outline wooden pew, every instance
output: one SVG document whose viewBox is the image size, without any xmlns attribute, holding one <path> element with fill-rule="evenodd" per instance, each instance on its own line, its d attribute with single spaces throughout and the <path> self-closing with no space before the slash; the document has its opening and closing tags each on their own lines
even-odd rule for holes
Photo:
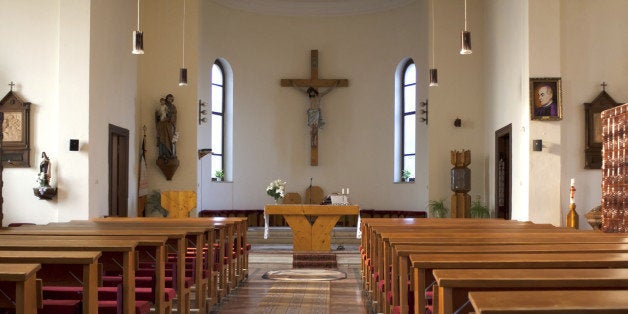
<svg viewBox="0 0 628 314">
<path fill-rule="evenodd" d="M 79 265 L 82 271 L 83 293 L 82 305 L 83 309 L 83 313 L 98 313 L 98 297 L 97 293 L 98 279 L 98 260 L 101 256 L 101 252 L 85 251 L 0 251 L 0 263 L 39 263 L 42 267 L 38 274 L 42 276 L 50 272 L 59 272 L 59 267 L 50 265 Z"/>
<path fill-rule="evenodd" d="M 115 258 L 119 256 L 122 258 L 123 274 L 123 312 L 131 314 L 135 312 L 135 248 L 138 242 L 127 240 L 92 240 L 88 241 L 82 240 L 61 240 L 39 239 L 29 239 L 29 237 L 24 237 L 20 239 L 13 239 L 1 238 L 0 245 L 0 251 L 82 251 L 89 250 L 102 252 L 101 262 L 109 255 L 108 258 Z"/>
<path fill-rule="evenodd" d="M 15 314 L 28 314 L 37 313 L 37 309 L 40 304 L 37 296 L 36 283 L 36 272 L 41 269 L 40 264 L 19 264 L 7 263 L 5 264 L 0 264 L 0 283 L 9 283 L 9 285 L 1 284 L 2 288 L 10 285 L 13 289 L 10 293 L 15 296 Z"/>
<path fill-rule="evenodd" d="M 566 291 L 513 291 L 469 292 L 469 298 L 476 314 L 539 313 L 554 313 L 558 314 L 589 313 L 615 313 L 619 314 L 628 312 L 628 290 L 568 290 Z"/>
<path fill-rule="evenodd" d="M 178 257 L 177 266 L 177 279 L 178 309 L 180 313 L 189 313 L 190 295 L 190 291 L 185 286 L 185 255 L 186 247 L 185 242 L 188 231 L 177 229 L 166 228 L 154 229 L 136 229 L 132 230 L 128 229 L 96 228 L 90 228 L 68 225 L 66 226 L 24 226 L 16 228 L 4 228 L 0 229 L 0 235 L 52 235 L 56 236 L 60 235 L 71 236 L 151 236 L 164 236 L 168 238 L 169 245 L 172 245 L 177 252 Z"/>
<path fill-rule="evenodd" d="M 426 288 L 428 280 L 433 280 L 432 269 L 463 269 L 508 268 L 512 269 L 521 268 L 628 268 L 628 253 L 501 253 L 493 253 L 491 254 L 410 254 L 410 259 L 413 271 L 414 305 L 414 313 L 424 314 L 426 303 L 424 292 Z"/>
<path fill-rule="evenodd" d="M 110 241 L 109 243 L 115 243 L 120 241 L 124 241 L 136 244 L 135 248 L 136 254 L 143 252 L 153 258 L 156 266 L 155 275 L 155 308 L 158 313 L 163 313 L 169 311 L 171 306 L 166 306 L 165 295 L 165 267 L 164 263 L 165 259 L 165 244 L 168 238 L 164 236 L 107 236 L 103 235 L 99 236 L 70 236 L 48 235 L 44 236 L 30 235 L 9 235 L 0 233 L 0 246 L 3 242 L 8 245 L 11 242 L 6 239 L 31 240 L 37 243 L 56 241 L 61 241 L 61 245 L 68 243 L 72 243 L 76 241 L 80 241 L 81 245 L 76 245 L 71 248 L 69 246 L 67 250 L 80 250 L 87 247 L 93 248 L 97 251 L 97 245 L 103 240 Z M 104 252 L 111 250 L 115 251 L 115 249 L 109 249 L 105 248 Z M 59 249 L 64 250 L 67 246 L 63 246 Z M 25 245 L 24 248 L 30 247 L 30 245 Z M 136 262 L 140 261 L 135 257 Z M 52 248 L 45 248 L 48 250 Z"/>
<path fill-rule="evenodd" d="M 427 247 L 432 251 L 444 253 L 448 250 L 453 253 L 455 249 L 438 249 L 438 247 L 462 245 L 468 247 L 458 251 L 462 253 L 470 251 L 474 246 L 478 252 L 477 247 L 485 246 L 508 245 L 565 244 L 628 244 L 628 238 L 612 236 L 606 236 L 602 234 L 581 233 L 555 234 L 551 235 L 547 234 L 535 234 L 517 233 L 506 236 L 485 238 L 464 236 L 459 238 L 457 234 L 452 234 L 450 238 L 431 238 L 427 237 L 409 238 L 390 238 L 388 244 L 387 248 L 382 255 L 386 258 L 385 263 L 389 261 L 392 266 L 392 288 L 390 288 L 393 292 L 393 306 L 401 306 L 403 310 L 407 308 L 406 300 L 400 299 L 407 295 L 407 286 L 404 280 L 400 281 L 399 278 L 408 278 L 408 269 L 409 265 L 408 256 L 414 253 L 427 253 Z M 484 250 L 495 250 L 490 248 Z M 388 284 L 384 287 L 388 288 Z"/>
<path fill-rule="evenodd" d="M 434 269 L 433 274 L 438 286 L 434 290 L 433 313 L 444 313 L 451 314 L 466 303 L 468 291 L 494 291 L 502 289 L 509 290 L 515 289 L 520 290 L 556 290 L 561 289 L 570 290 L 577 289 L 581 290 L 618 289 L 628 289 L 628 269 Z M 467 313 L 470 309 L 468 305 L 462 310 Z"/>
</svg>

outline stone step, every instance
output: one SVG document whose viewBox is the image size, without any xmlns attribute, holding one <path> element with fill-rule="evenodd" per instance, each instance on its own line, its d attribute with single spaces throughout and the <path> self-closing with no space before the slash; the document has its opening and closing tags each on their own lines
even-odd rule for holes
<svg viewBox="0 0 628 314">
<path fill-rule="evenodd" d="M 271 227 L 269 230 L 269 235 L 268 239 L 264 239 L 264 227 L 249 227 L 247 234 L 247 242 L 251 244 L 292 244 L 293 236 L 291 229 L 288 227 Z M 345 244 L 360 244 L 361 239 L 356 238 L 356 227 L 335 227 L 332 232 L 332 245 Z"/>
</svg>

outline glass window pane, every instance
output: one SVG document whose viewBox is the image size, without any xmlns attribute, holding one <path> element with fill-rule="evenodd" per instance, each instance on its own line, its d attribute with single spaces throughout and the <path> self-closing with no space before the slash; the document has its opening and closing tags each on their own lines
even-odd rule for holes
<svg viewBox="0 0 628 314">
<path fill-rule="evenodd" d="M 211 176 L 212 178 L 216 178 L 215 173 L 218 170 L 223 170 L 222 163 L 222 156 L 211 155 Z"/>
<path fill-rule="evenodd" d="M 404 87 L 404 112 L 411 112 L 416 111 L 416 100 L 415 102 L 416 96 L 416 85 L 410 85 L 412 86 L 408 86 Z"/>
<path fill-rule="evenodd" d="M 223 123 L 222 116 L 218 115 L 212 114 L 212 126 L 211 124 L 212 132 L 212 152 L 218 154 L 223 154 Z"/>
<path fill-rule="evenodd" d="M 404 156 L 404 169 L 410 171 L 410 178 L 414 178 L 416 177 L 415 166 L 415 156 L 413 155 L 409 155 L 411 156 Z"/>
<path fill-rule="evenodd" d="M 211 79 L 213 84 L 223 85 L 223 74 L 220 67 L 218 65 L 214 64 L 212 67 L 212 75 Z"/>
<path fill-rule="evenodd" d="M 404 152 L 403 150 L 404 155 L 411 154 L 415 154 L 415 131 L 416 127 L 415 120 L 415 115 L 405 115 L 404 118 Z"/>
<path fill-rule="evenodd" d="M 406 71 L 404 77 L 404 85 L 406 85 L 416 83 L 416 68 L 414 63 L 411 63 L 406 69 Z"/>
<path fill-rule="evenodd" d="M 212 85 L 212 111 L 222 113 L 223 111 L 223 88 L 219 86 Z"/>
</svg>

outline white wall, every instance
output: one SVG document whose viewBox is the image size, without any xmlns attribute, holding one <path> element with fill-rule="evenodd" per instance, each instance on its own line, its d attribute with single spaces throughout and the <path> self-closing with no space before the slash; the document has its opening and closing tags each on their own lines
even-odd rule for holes
<svg viewBox="0 0 628 314">
<path fill-rule="evenodd" d="M 488 157 L 483 136 L 485 127 L 484 108 L 484 87 L 483 72 L 485 48 L 481 2 L 469 1 L 468 6 L 468 23 L 472 36 L 472 55 L 460 55 L 460 33 L 464 26 L 464 5 L 462 1 L 448 0 L 444 1 L 435 1 L 436 37 L 435 65 L 439 73 L 439 86 L 429 88 L 429 195 L 431 200 L 446 198 L 448 204 L 453 193 L 450 188 L 450 171 L 452 167 L 449 151 L 467 149 L 471 151 L 471 190 L 469 194 L 474 200 L 477 195 L 486 201 L 486 165 Z M 453 125 L 455 118 L 462 119 L 462 127 L 458 128 Z"/>
<path fill-rule="evenodd" d="M 205 0 L 202 4 L 202 31 L 199 64 L 199 86 L 209 86 L 209 69 L 216 58 L 225 58 L 232 66 L 234 73 L 234 164 L 233 183 L 211 183 L 202 194 L 202 209 L 245 208 L 261 208 L 272 199 L 264 193 L 269 181 L 280 178 L 288 182 L 288 190 L 303 195 L 310 178 L 328 194 L 349 186 L 352 201 L 366 208 L 423 210 L 427 199 L 426 183 L 393 184 L 393 123 L 394 75 L 397 64 L 405 57 L 412 57 L 418 65 L 418 74 L 427 73 L 426 63 L 427 23 L 424 1 L 418 1 L 404 8 L 375 14 L 339 17 L 292 17 L 261 15 L 230 9 Z M 322 111 L 327 123 L 319 135 L 319 167 L 309 166 L 309 135 L 305 114 L 309 102 L 305 95 L 292 88 L 280 87 L 280 78 L 309 78 L 310 49 L 319 49 L 319 76 L 323 78 L 349 78 L 349 88 L 338 88 L 323 98 Z M 210 176 L 208 156 L 201 163 L 202 180 L 207 182 Z M 419 100 L 425 100 L 426 75 L 419 75 Z M 209 138 L 209 125 L 200 127 L 199 142 L 203 145 L 202 137 Z M 210 100 L 208 88 L 199 88 L 199 98 Z M 425 132 L 425 127 L 419 127 L 420 132 Z"/>
<path fill-rule="evenodd" d="M 130 40 L 136 12 L 132 3 L 122 0 L 5 1 L 1 0 L 0 18 L 11 25 L 0 30 L 4 38 L 15 38 L 10 45 L 0 45 L 0 81 L 16 81 L 18 94 L 26 101 L 32 102 L 31 119 L 31 168 L 4 169 L 3 177 L 4 183 L 3 226 L 13 222 L 28 222 L 43 223 L 101 216 L 107 213 L 108 203 L 108 150 L 107 131 L 109 122 L 131 130 L 130 184 L 131 190 L 129 204 L 133 215 L 135 205 L 137 145 L 134 140 L 136 75 L 135 62 L 130 55 Z M 59 193 L 53 200 L 42 201 L 32 195 L 42 150 L 51 158 L 53 181 L 58 182 Z M 69 139 L 80 139 L 80 152 L 69 152 Z"/>
<path fill-rule="evenodd" d="M 41 223 L 56 220 L 58 213 L 57 200 L 42 201 L 33 196 L 32 188 L 36 184 L 35 180 L 39 167 L 41 152 L 45 151 L 51 159 L 53 175 L 58 167 L 59 160 L 57 143 L 59 115 L 58 106 L 59 69 L 58 65 L 59 53 L 59 1 L 46 1 L 28 0 L 22 1 L 0 0 L 0 20 L 4 21 L 6 27 L 0 27 L 0 37 L 7 39 L 0 47 L 0 98 L 10 90 L 8 84 L 11 80 L 17 84 L 14 89 L 23 100 L 31 103 L 31 168 L 5 168 L 3 172 L 3 210 L 4 214 L 3 225 L 13 222 L 37 222 Z"/>
<path fill-rule="evenodd" d="M 563 83 L 563 103 L 564 113 L 562 126 L 560 150 L 562 154 L 561 205 L 565 216 L 569 203 L 569 178 L 576 178 L 576 209 L 580 216 L 580 228 L 590 228 L 583 215 L 601 202 L 601 170 L 584 170 L 585 127 L 584 118 L 584 103 L 591 102 L 602 90 L 600 84 L 605 81 L 608 85 L 605 90 L 615 101 L 623 103 L 628 102 L 628 46 L 625 33 L 628 23 L 624 13 L 628 11 L 628 2 L 624 0 L 591 0 L 587 1 L 560 1 L 560 24 L 561 40 L 560 44 L 561 68 Z"/>
<path fill-rule="evenodd" d="M 108 135 L 109 123 L 129 130 L 129 184 L 128 211 L 129 216 L 137 216 L 137 205 L 138 149 L 141 142 L 141 128 L 136 128 L 137 76 L 137 56 L 130 54 L 132 32 L 136 26 L 137 6 L 134 1 L 120 0 L 91 0 L 90 69 L 89 100 L 89 142 L 85 143 L 89 156 L 89 217 L 108 215 L 109 172 L 108 161 Z M 67 151 L 68 140 L 62 141 L 60 149 Z M 77 152 L 68 152 L 69 155 Z"/>
<path fill-rule="evenodd" d="M 490 208 L 495 208 L 494 192 L 495 188 L 495 162 L 494 158 L 495 150 L 494 144 L 496 131 L 512 123 L 511 146 L 512 144 L 512 219 L 523 220 L 528 220 L 528 201 L 529 137 L 529 112 L 527 91 L 528 77 L 528 42 L 527 38 L 528 26 L 527 18 L 528 14 L 527 1 L 484 1 L 484 30 L 486 34 L 485 73 L 486 120 L 485 139 L 487 156 L 490 160 L 488 168 L 488 176 L 487 180 L 490 184 Z"/>
</svg>

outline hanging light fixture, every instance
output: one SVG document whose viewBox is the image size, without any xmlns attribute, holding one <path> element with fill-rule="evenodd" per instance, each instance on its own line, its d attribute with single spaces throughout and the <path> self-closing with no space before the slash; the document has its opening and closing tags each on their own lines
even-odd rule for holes
<svg viewBox="0 0 628 314">
<path fill-rule="evenodd" d="M 133 42 L 132 54 L 144 54 L 143 45 L 143 32 L 141 32 L 140 27 L 140 0 L 138 0 L 137 3 L 137 30 L 132 32 L 134 33 L 132 38 Z"/>
<path fill-rule="evenodd" d="M 186 1 L 184 0 L 183 3 L 183 25 L 182 30 L 183 28 L 182 35 L 182 66 L 180 70 L 179 79 L 179 86 L 187 86 L 187 68 L 185 68 L 185 30 L 186 8 Z"/>
<path fill-rule="evenodd" d="M 469 30 L 468 31 L 467 14 L 467 0 L 464 0 L 464 29 L 461 33 L 461 47 L 460 54 L 470 54 L 472 53 L 471 42 L 471 34 Z"/>
<path fill-rule="evenodd" d="M 435 66 L 435 23 L 434 4 L 434 0 L 429 1 L 431 5 L 432 25 L 432 58 L 431 67 L 429 70 L 429 85 L 430 87 L 434 87 L 438 86 L 438 80 L 437 69 Z"/>
</svg>

